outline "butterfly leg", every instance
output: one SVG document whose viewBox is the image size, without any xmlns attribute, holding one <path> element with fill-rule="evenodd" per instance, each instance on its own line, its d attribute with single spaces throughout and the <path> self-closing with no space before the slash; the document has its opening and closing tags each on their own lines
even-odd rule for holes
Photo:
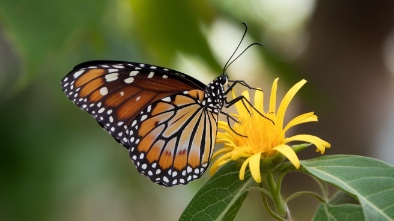
<svg viewBox="0 0 394 221">
<path fill-rule="evenodd" d="M 242 102 L 244 106 L 248 111 L 251 115 L 251 113 L 249 109 L 248 106 L 252 108 L 261 116 L 272 122 L 274 125 L 274 122 L 269 118 L 265 116 L 252 105 L 249 100 L 245 98 L 245 97 L 241 95 L 230 101 L 225 100 L 225 107 L 227 108 L 231 106 L 240 101 Z M 245 103 L 245 101 L 248 104 L 247 106 Z"/>
<path fill-rule="evenodd" d="M 265 116 L 256 109 L 245 97 L 241 95 L 230 101 L 225 100 L 225 107 L 227 108 L 231 106 L 240 101 L 242 102 L 244 106 L 251 115 L 251 110 L 247 107 L 249 106 L 255 110 L 260 115 L 270 121 L 274 124 L 274 123 L 272 120 Z M 227 122 L 230 128 L 233 132 L 239 136 L 243 137 L 247 137 L 247 136 L 240 134 L 233 129 L 230 125 L 230 119 L 234 120 L 235 122 L 240 123 L 230 115 L 227 113 L 221 111 L 222 114 L 226 115 L 227 119 Z"/>
<path fill-rule="evenodd" d="M 226 94 L 229 93 L 230 89 L 231 91 L 232 89 L 236 84 L 240 84 L 245 87 L 246 87 L 251 90 L 254 90 L 263 91 L 263 90 L 259 88 L 255 88 L 248 85 L 245 81 L 241 80 L 229 80 L 230 83 L 233 83 L 227 87 L 229 88 L 225 91 Z"/>
<path fill-rule="evenodd" d="M 247 136 L 240 134 L 233 129 L 230 125 L 230 119 L 236 122 L 237 123 L 241 123 L 238 121 L 229 114 L 225 112 L 223 112 L 221 111 L 220 113 L 226 116 L 227 122 L 230 128 L 233 132 L 239 136 L 243 137 L 247 137 Z"/>
<path fill-rule="evenodd" d="M 240 100 L 241 100 L 244 106 L 248 111 L 250 114 L 251 112 L 245 103 L 246 101 L 251 108 L 252 108 L 261 116 L 272 122 L 274 125 L 274 122 L 270 119 L 265 116 L 252 105 L 249 100 L 248 100 L 243 96 L 241 95 L 230 101 L 225 101 L 226 105 L 225 103 L 226 108 L 231 106 Z M 245 81 L 241 80 L 235 80 L 233 81 L 229 80 L 232 84 L 228 86 L 228 88 L 225 92 L 225 94 L 229 93 L 233 88 L 236 84 L 240 84 L 247 88 L 251 90 L 257 90 L 262 91 L 261 89 L 252 87 L 248 85 Z"/>
</svg>

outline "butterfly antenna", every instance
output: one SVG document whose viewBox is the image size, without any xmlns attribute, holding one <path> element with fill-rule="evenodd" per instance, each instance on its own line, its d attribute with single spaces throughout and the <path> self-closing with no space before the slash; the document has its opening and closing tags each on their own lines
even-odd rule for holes
<svg viewBox="0 0 394 221">
<path fill-rule="evenodd" d="M 243 54 L 251 47 L 255 45 L 263 46 L 263 44 L 256 42 L 251 44 L 246 48 L 233 60 L 229 63 L 227 67 L 229 66 L 235 61 Z"/>
<path fill-rule="evenodd" d="M 246 23 L 242 22 L 242 23 L 245 27 L 245 30 L 242 36 L 241 40 L 235 50 L 226 63 L 223 68 L 222 74 L 224 74 L 230 64 L 233 63 L 233 62 L 230 63 L 230 62 L 232 58 L 235 54 L 240 46 L 247 32 L 248 27 L 247 27 Z"/>
</svg>

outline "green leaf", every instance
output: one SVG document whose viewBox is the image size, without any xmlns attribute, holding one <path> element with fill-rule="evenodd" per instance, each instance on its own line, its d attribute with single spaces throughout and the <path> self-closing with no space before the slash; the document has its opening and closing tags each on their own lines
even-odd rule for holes
<svg viewBox="0 0 394 221">
<path fill-rule="evenodd" d="M 329 203 L 332 205 L 349 204 L 355 204 L 359 205 L 359 203 L 355 198 L 351 196 L 347 193 L 341 190 L 339 190 L 330 198 Z"/>
<path fill-rule="evenodd" d="M 327 204 L 323 203 L 321 204 L 316 213 L 313 220 L 316 221 L 337 220 L 345 220 L 343 221 L 350 220 L 348 221 L 357 220 L 364 220 L 364 217 L 362 208 L 356 200 L 343 191 L 340 190 L 335 194 L 331 198 Z"/>
<path fill-rule="evenodd" d="M 211 177 L 207 182 L 197 193 L 181 215 L 180 220 L 233 220 L 242 204 L 249 192 L 249 189 L 252 179 L 249 172 L 245 174 L 245 180 L 239 180 L 239 170 L 240 166 L 238 162 L 229 162 L 223 166 L 220 170 Z"/>
<path fill-rule="evenodd" d="M 381 161 L 374 159 L 360 156 L 342 155 L 331 155 L 308 160 L 301 161 L 301 170 L 304 172 L 314 176 L 335 186 L 355 197 L 359 200 L 366 220 L 394 220 L 394 167 Z"/>
<path fill-rule="evenodd" d="M 364 220 L 363 211 L 360 205 L 349 204 L 335 205 L 322 204 L 319 208 L 314 218 L 312 219 L 315 221 L 329 221 L 334 220 L 347 221 L 360 220 Z"/>
</svg>

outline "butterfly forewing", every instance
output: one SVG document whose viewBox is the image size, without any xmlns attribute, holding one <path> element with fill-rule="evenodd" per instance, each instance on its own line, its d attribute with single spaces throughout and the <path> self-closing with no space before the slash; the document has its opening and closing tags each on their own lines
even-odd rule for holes
<svg viewBox="0 0 394 221">
<path fill-rule="evenodd" d="M 188 76 L 170 69 L 144 64 L 125 62 L 101 61 L 82 63 L 73 69 L 62 81 L 63 90 L 72 101 L 84 110 L 90 113 L 99 123 L 108 132 L 119 142 L 127 147 L 127 141 L 126 130 L 132 120 L 150 103 L 172 94 L 204 87 L 202 83 Z"/>
</svg>

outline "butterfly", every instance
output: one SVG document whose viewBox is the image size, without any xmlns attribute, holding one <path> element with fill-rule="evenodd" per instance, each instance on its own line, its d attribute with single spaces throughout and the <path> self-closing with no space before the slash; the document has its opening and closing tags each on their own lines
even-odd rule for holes
<svg viewBox="0 0 394 221">
<path fill-rule="evenodd" d="M 64 92 L 71 101 L 94 117 L 103 128 L 121 144 L 127 148 L 131 158 L 140 173 L 147 176 L 152 182 L 165 186 L 172 186 L 180 184 L 186 184 L 202 176 L 208 166 L 213 153 L 217 129 L 218 117 L 223 107 L 227 107 L 241 100 L 245 100 L 242 96 L 227 102 L 226 94 L 238 83 L 250 88 L 244 81 L 230 81 L 225 73 L 228 62 L 226 64 L 222 74 L 207 85 L 192 77 L 174 70 L 158 66 L 142 63 L 119 61 L 90 61 L 78 65 L 61 80 L 61 85 Z M 228 119 L 232 117 L 224 113 Z"/>
</svg>

